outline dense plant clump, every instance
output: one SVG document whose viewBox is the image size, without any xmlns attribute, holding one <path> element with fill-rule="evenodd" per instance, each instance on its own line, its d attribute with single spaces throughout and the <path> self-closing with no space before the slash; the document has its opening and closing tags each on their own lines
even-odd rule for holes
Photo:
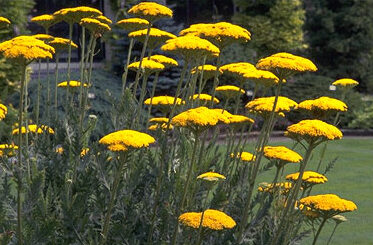
<svg viewBox="0 0 373 245">
<path fill-rule="evenodd" d="M 0 43 L 0 53 L 20 68 L 21 77 L 17 122 L 6 136 L 7 142 L 0 142 L 1 177 L 0 222 L 0 240 L 2 244 L 180 244 L 184 243 L 193 244 L 294 244 L 313 231 L 313 244 L 317 243 L 319 235 L 328 220 L 346 221 L 340 214 L 357 210 L 357 205 L 334 194 L 312 195 L 313 188 L 328 181 L 327 175 L 308 169 L 315 148 L 322 147 L 325 154 L 328 141 L 341 139 L 343 135 L 338 126 L 340 114 L 346 112 L 348 107 L 343 101 L 347 92 L 358 83 L 350 79 L 337 80 L 333 84 L 340 87 L 342 92 L 340 100 L 324 96 L 310 100 L 299 101 L 281 95 L 289 80 L 296 83 L 295 74 L 318 71 L 315 64 L 307 58 L 284 52 L 276 53 L 258 60 L 256 64 L 245 62 L 223 64 L 222 52 L 235 43 L 248 43 L 252 40 L 251 32 L 240 26 L 226 22 L 194 24 L 180 32 L 179 36 L 154 28 L 154 24 L 163 18 L 172 18 L 173 14 L 171 8 L 152 2 L 142 2 L 129 9 L 128 14 L 136 18 L 121 19 L 114 25 L 127 31 L 130 42 L 126 66 L 123 71 L 121 91 L 106 90 L 105 99 L 97 103 L 109 103 L 110 111 L 93 113 L 92 106 L 98 85 L 93 72 L 93 59 L 97 51 L 96 44 L 103 34 L 111 31 L 112 21 L 96 9 L 84 6 L 62 9 L 52 14 L 33 17 L 31 21 L 43 26 L 46 33 L 29 36 L 19 36 Z M 48 76 L 44 87 L 39 76 L 36 92 L 30 105 L 27 70 L 28 64 L 54 58 L 55 62 L 54 78 Z M 294 149 L 283 146 L 270 146 L 270 136 L 277 121 L 285 118 L 294 111 L 304 114 L 305 119 L 286 127 L 285 136 L 294 140 Z M 160 74 L 176 66 L 182 66 L 175 93 L 155 94 Z M 79 78 L 72 78 L 71 65 L 71 50 L 79 46 L 72 41 L 74 24 L 81 27 L 80 47 L 81 55 Z M 69 29 L 69 38 L 48 36 L 48 28 L 59 22 L 65 22 Z M 59 77 L 58 58 L 63 52 L 68 58 L 66 78 Z M 272 168 L 276 171 L 272 180 L 258 184 L 258 178 L 262 172 Z M 0 120 L 7 120 L 9 105 L 0 104 Z M 299 171 L 285 176 L 283 174 L 288 165 L 299 166 Z M 254 143 L 247 140 L 255 126 L 260 131 Z M 131 51 L 135 43 L 143 46 L 140 55 L 133 55 Z M 242 96 L 254 86 L 251 100 L 243 103 Z M 0 17 L 0 28 L 8 28 L 10 21 Z M 235 78 L 239 84 L 223 83 L 223 77 Z M 324 163 L 321 154 L 318 168 Z M 42 97 L 42 90 L 46 90 L 46 98 Z M 153 86 L 148 89 L 149 80 Z M 101 131 L 96 132 L 100 123 Z"/>
</svg>

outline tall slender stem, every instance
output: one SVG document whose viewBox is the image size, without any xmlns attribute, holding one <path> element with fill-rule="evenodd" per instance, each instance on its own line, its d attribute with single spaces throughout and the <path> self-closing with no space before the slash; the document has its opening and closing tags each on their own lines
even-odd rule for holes
<svg viewBox="0 0 373 245">
<path fill-rule="evenodd" d="M 214 75 L 214 79 L 212 91 L 212 99 L 209 106 L 212 107 L 214 104 L 214 100 L 216 92 L 216 87 L 218 86 L 219 80 L 219 71 L 221 63 L 221 58 L 220 53 L 217 59 L 216 68 L 216 70 Z"/>
<path fill-rule="evenodd" d="M 322 229 L 325 224 L 327 220 L 327 218 L 324 218 L 319 227 L 317 231 L 313 241 L 312 244 L 313 245 L 315 245 Z"/>
<path fill-rule="evenodd" d="M 41 88 L 41 59 L 39 59 L 38 62 L 38 78 L 37 95 L 36 107 L 35 116 L 36 120 L 36 125 L 39 125 L 39 121 L 40 107 Z"/>
<path fill-rule="evenodd" d="M 51 120 L 50 119 L 50 113 L 51 101 L 50 82 L 49 69 L 49 65 L 50 61 L 48 57 L 46 61 L 47 65 L 47 94 L 46 109 L 47 121 Z"/>
<path fill-rule="evenodd" d="M 208 196 L 209 196 L 211 190 L 211 186 L 209 185 L 208 189 L 203 206 L 202 209 L 203 207 L 202 215 L 201 213 L 201 218 L 199 226 L 198 235 L 197 243 L 195 244 L 199 245 L 201 244 L 203 236 L 203 220 L 205 212 L 207 209 Z"/>
<path fill-rule="evenodd" d="M 133 48 L 134 43 L 134 39 L 132 38 L 130 38 L 130 42 L 128 51 L 127 60 L 124 70 L 124 72 L 122 78 L 122 95 L 124 95 L 124 93 L 127 81 L 128 70 L 128 66 L 130 62 L 131 57 L 131 53 Z"/>
<path fill-rule="evenodd" d="M 148 112 L 146 120 L 147 120 L 146 123 L 146 129 L 148 128 L 149 120 L 151 115 L 152 103 L 158 81 L 159 76 L 159 72 L 156 72 L 155 77 L 153 83 L 152 89 L 150 97 L 150 104 L 148 110 Z"/>
<path fill-rule="evenodd" d="M 330 236 L 328 240 L 327 245 L 329 245 L 332 239 L 333 235 L 334 235 L 337 228 L 340 223 L 336 222 L 336 223 Z"/>
<path fill-rule="evenodd" d="M 73 28 L 73 24 L 71 21 L 69 24 L 69 38 L 68 55 L 67 73 L 67 81 L 66 98 L 66 102 L 65 107 L 66 105 L 65 112 L 66 113 L 67 113 L 69 106 L 69 95 L 70 89 L 71 71 L 71 59 L 72 41 Z"/>
<path fill-rule="evenodd" d="M 55 90 L 54 97 L 55 113 L 55 120 L 57 120 L 58 114 L 58 82 L 59 72 L 58 68 L 59 62 L 59 55 L 56 51 L 55 57 L 56 61 L 55 68 Z"/>
</svg>

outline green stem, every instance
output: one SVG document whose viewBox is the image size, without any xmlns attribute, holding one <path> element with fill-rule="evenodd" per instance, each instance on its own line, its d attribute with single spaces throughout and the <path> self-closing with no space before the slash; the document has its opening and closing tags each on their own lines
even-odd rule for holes
<svg viewBox="0 0 373 245">
<path fill-rule="evenodd" d="M 21 84 L 20 93 L 19 110 L 18 131 L 19 129 L 18 140 L 18 171 L 17 178 L 18 176 L 17 195 L 17 232 L 18 244 L 21 245 L 23 244 L 22 225 L 22 199 L 21 201 L 22 195 L 22 170 L 23 166 L 22 161 L 22 150 L 23 146 L 22 137 L 23 113 L 24 107 L 23 109 L 24 101 L 24 90 L 26 78 L 26 65 L 25 63 L 22 69 Z"/>
<path fill-rule="evenodd" d="M 151 116 L 152 103 L 158 81 L 159 76 L 159 72 L 156 72 L 155 77 L 153 83 L 152 89 L 150 97 L 150 105 L 149 105 L 147 118 L 146 125 L 146 129 L 148 128 L 150 116 Z"/>
<path fill-rule="evenodd" d="M 205 200 L 203 206 L 203 210 L 201 216 L 201 218 L 199 226 L 198 236 L 197 241 L 197 245 L 200 245 L 202 241 L 203 235 L 203 221 L 205 210 L 207 210 L 207 205 L 208 197 L 210 193 L 211 188 L 209 185 Z"/>
<path fill-rule="evenodd" d="M 181 201 L 178 207 L 176 214 L 176 222 L 173 234 L 173 238 L 171 244 L 174 245 L 176 244 L 178 232 L 179 223 L 178 222 L 178 218 L 180 214 L 183 210 L 189 187 L 191 178 L 193 171 L 195 163 L 194 163 L 197 150 L 199 141 L 199 134 L 197 133 L 195 133 L 195 140 L 193 148 L 191 162 L 189 166 L 189 169 L 187 173 L 187 179 L 185 184 L 184 187 Z"/>
<path fill-rule="evenodd" d="M 85 55 L 85 38 L 86 40 L 85 33 L 85 28 L 83 25 L 82 29 L 82 33 L 81 44 L 82 42 L 81 53 L 80 70 L 80 86 L 79 107 L 82 112 L 83 89 L 84 79 L 84 63 Z M 91 38 L 92 40 L 92 36 L 91 34 Z"/>
<path fill-rule="evenodd" d="M 122 77 L 122 95 L 124 95 L 124 93 L 127 81 L 128 70 L 128 66 L 130 62 L 132 49 L 133 49 L 134 41 L 134 39 L 132 38 L 130 38 L 129 51 L 128 49 L 127 61 L 124 69 L 124 73 Z"/>
<path fill-rule="evenodd" d="M 55 70 L 55 92 L 54 96 L 55 112 L 55 120 L 57 120 L 58 114 L 58 78 L 59 72 L 58 68 L 59 60 L 59 55 L 57 52 L 55 56 L 56 61 Z"/>
<path fill-rule="evenodd" d="M 40 107 L 41 88 L 41 59 L 39 59 L 38 64 L 38 78 L 37 95 L 36 108 L 35 115 L 36 121 L 36 125 L 39 125 L 39 121 Z"/>
<path fill-rule="evenodd" d="M 319 236 L 320 233 L 327 220 L 328 219 L 324 218 L 320 225 L 316 234 L 312 243 L 312 245 L 315 245 Z"/>
<path fill-rule="evenodd" d="M 210 103 L 209 107 L 213 107 L 214 103 L 214 100 L 216 92 L 216 88 L 218 85 L 219 81 L 218 77 L 219 79 L 219 73 L 220 75 L 219 71 L 221 63 L 221 56 L 219 55 L 217 59 L 216 70 L 214 75 L 214 79 L 212 91 L 212 99 Z"/>
<path fill-rule="evenodd" d="M 143 74 L 143 79 L 141 89 L 140 96 L 137 108 L 137 110 L 136 110 L 138 114 L 136 118 L 135 116 L 134 122 L 135 122 L 133 126 L 130 128 L 136 128 L 137 124 L 143 122 L 141 121 L 142 117 L 141 111 L 143 102 L 145 97 L 146 91 L 146 86 L 149 75 L 149 74 L 144 73 L 146 74 Z"/>
<path fill-rule="evenodd" d="M 110 198 L 107 212 L 104 219 L 104 224 L 101 233 L 102 237 L 100 244 L 102 245 L 106 244 L 107 238 L 108 233 L 109 229 L 112 210 L 115 204 L 119 185 L 122 177 L 125 164 L 127 156 L 127 154 L 123 153 L 125 154 L 121 154 L 121 157 L 120 162 L 118 168 L 115 173 L 114 180 L 110 193 Z"/>
<path fill-rule="evenodd" d="M 73 26 L 73 22 L 69 23 L 69 38 L 68 55 L 67 73 L 67 83 L 66 96 L 65 113 L 69 112 L 68 111 L 69 105 L 69 95 L 70 89 L 71 71 L 71 55 L 72 45 L 71 47 L 72 42 Z"/>
<path fill-rule="evenodd" d="M 329 245 L 332 239 L 332 238 L 334 235 L 337 228 L 340 223 L 336 223 L 332 232 L 328 240 L 327 245 Z"/>
<path fill-rule="evenodd" d="M 50 82 L 49 69 L 49 65 L 50 61 L 48 57 L 46 62 L 47 64 L 47 93 L 46 110 L 47 120 L 49 123 L 50 119 L 50 113 L 51 101 Z"/>
</svg>

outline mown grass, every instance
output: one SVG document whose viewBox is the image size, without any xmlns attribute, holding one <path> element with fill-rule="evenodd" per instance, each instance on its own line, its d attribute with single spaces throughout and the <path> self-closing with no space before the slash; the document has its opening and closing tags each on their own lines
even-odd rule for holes
<svg viewBox="0 0 373 245">
<path fill-rule="evenodd" d="M 330 244 L 346 245 L 357 244 L 362 245 L 369 244 L 373 244 L 373 238 L 372 234 L 373 228 L 373 207 L 372 203 L 373 197 L 373 183 L 372 179 L 373 173 L 373 138 L 346 138 L 338 141 L 328 142 L 326 155 L 321 166 L 321 174 L 329 162 L 338 157 L 333 168 L 326 175 L 329 181 L 324 184 L 315 186 L 310 194 L 320 194 L 333 193 L 339 195 L 340 197 L 354 201 L 358 205 L 358 210 L 351 213 L 342 214 L 348 218 L 348 222 L 340 224 Z M 317 243 L 321 245 L 326 244 L 334 226 L 334 222 L 330 221 L 324 228 Z M 322 144 L 316 149 L 306 170 L 316 170 L 319 160 Z M 271 182 L 274 175 L 274 169 L 263 173 L 259 176 L 258 183 L 264 181 Z M 290 140 L 275 140 L 269 142 L 269 145 L 284 145 L 288 147 L 292 147 L 294 143 Z M 298 166 L 295 164 L 288 164 L 285 168 L 284 175 L 298 171 Z M 301 244 L 310 245 L 312 241 L 312 236 L 302 241 Z M 303 154 L 302 148 L 298 147 L 295 150 Z"/>
</svg>

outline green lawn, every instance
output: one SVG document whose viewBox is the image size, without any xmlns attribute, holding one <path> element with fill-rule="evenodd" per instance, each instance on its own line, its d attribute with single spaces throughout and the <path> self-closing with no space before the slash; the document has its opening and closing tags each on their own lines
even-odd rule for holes
<svg viewBox="0 0 373 245">
<path fill-rule="evenodd" d="M 328 143 L 326 156 L 320 172 L 323 172 L 327 163 L 336 157 L 339 157 L 334 167 L 331 171 L 326 174 L 329 181 L 324 184 L 313 187 L 312 194 L 322 194 L 333 193 L 339 195 L 340 197 L 354 201 L 358 205 L 358 210 L 351 213 L 343 214 L 348 218 L 348 222 L 342 223 L 338 228 L 332 240 L 331 244 L 346 245 L 364 245 L 373 244 L 373 138 L 348 138 Z M 318 240 L 318 244 L 325 245 L 334 226 L 334 222 L 330 222 L 324 228 Z M 306 170 L 315 170 L 319 159 L 319 152 L 322 148 L 321 144 L 315 151 L 311 160 Z M 274 172 L 270 171 L 261 175 L 258 180 L 259 182 L 264 181 L 271 182 Z M 284 145 L 290 147 L 294 144 L 291 140 L 281 141 L 275 141 L 269 142 L 269 145 Z M 289 173 L 298 171 L 297 165 L 292 165 L 288 164 L 285 168 L 285 172 Z M 301 243 L 306 245 L 311 244 L 312 240 L 311 237 Z M 299 148 L 295 149 L 300 153 L 305 153 Z"/>
</svg>

